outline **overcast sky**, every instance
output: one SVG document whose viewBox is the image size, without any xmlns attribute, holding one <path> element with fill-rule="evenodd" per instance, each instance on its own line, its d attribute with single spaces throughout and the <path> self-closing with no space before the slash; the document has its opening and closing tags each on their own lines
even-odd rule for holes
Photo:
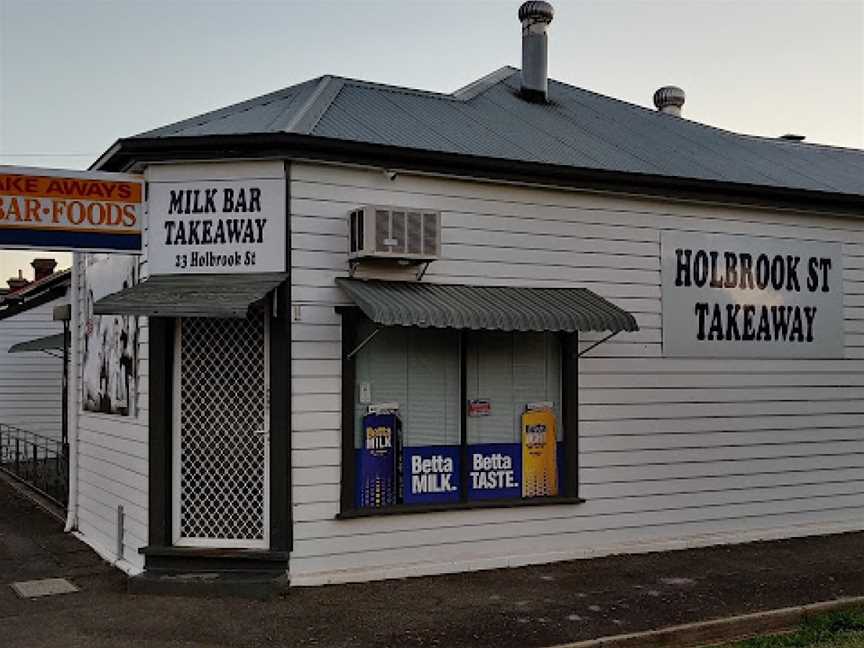
<svg viewBox="0 0 864 648">
<path fill-rule="evenodd" d="M 520 28 L 516 0 L 302 0 L 114 1 L 0 0 L 0 164 L 86 169 L 114 140 L 327 73 L 439 91 L 452 91 L 501 66 L 520 64 Z M 559 80 L 648 107 L 654 90 L 664 84 L 678 84 L 687 92 L 686 118 L 745 133 L 774 136 L 789 132 L 805 134 L 810 141 L 864 149 L 864 0 L 556 0 L 556 16 L 550 30 L 550 75 Z M 32 253 L 0 252 L 0 285 L 20 267 L 29 273 Z"/>
</svg>

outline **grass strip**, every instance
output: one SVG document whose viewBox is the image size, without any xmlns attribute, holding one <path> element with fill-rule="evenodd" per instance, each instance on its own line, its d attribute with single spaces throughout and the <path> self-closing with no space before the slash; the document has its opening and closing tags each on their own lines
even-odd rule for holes
<svg viewBox="0 0 864 648">
<path fill-rule="evenodd" d="M 789 634 L 762 636 L 730 644 L 719 648 L 864 648 L 864 608 L 842 611 L 806 618 L 797 630 Z"/>
</svg>

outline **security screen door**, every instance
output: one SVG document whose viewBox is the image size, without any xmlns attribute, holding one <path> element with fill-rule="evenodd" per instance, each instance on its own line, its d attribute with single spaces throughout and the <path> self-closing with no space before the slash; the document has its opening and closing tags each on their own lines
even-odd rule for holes
<svg viewBox="0 0 864 648">
<path fill-rule="evenodd" d="M 265 548 L 269 546 L 268 524 L 269 494 L 269 376 L 267 319 L 259 314 L 242 319 L 188 318 L 178 320 L 175 353 L 173 534 L 175 545 L 236 548 Z"/>
</svg>

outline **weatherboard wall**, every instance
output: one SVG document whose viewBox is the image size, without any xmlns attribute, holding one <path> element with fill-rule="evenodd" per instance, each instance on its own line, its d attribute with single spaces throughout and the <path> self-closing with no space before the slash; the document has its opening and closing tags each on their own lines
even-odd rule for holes
<svg viewBox="0 0 864 648">
<path fill-rule="evenodd" d="M 61 437 L 62 413 L 62 384 L 63 364 L 60 349 L 53 350 L 52 355 L 38 350 L 11 354 L 8 350 L 15 344 L 46 336 L 62 334 L 63 330 L 62 322 L 53 320 L 53 307 L 67 302 L 67 298 L 58 298 L 0 321 L 0 423 L 13 426 L 59 441 Z"/>
<path fill-rule="evenodd" d="M 857 221 L 821 215 L 528 188 L 401 174 L 392 182 L 379 171 L 294 163 L 291 168 L 292 349 L 293 549 L 289 571 L 295 585 L 415 575 L 522 564 L 629 551 L 641 551 L 864 528 L 864 432 L 860 425 L 864 387 L 864 228 Z M 636 315 L 641 331 L 622 334 L 579 360 L 580 491 L 584 504 L 445 512 L 339 520 L 341 345 L 340 318 L 333 306 L 349 303 L 333 280 L 347 274 L 347 212 L 362 204 L 389 204 L 442 211 L 442 258 L 432 263 L 424 281 L 497 285 L 587 287 Z M 743 234 L 843 243 L 845 356 L 844 360 L 663 358 L 661 339 L 660 235 L 662 230 Z M 585 346 L 601 336 L 582 335 Z"/>
<path fill-rule="evenodd" d="M 137 382 L 134 413 L 129 416 L 106 414 L 83 411 L 80 384 L 77 394 L 78 438 L 77 451 L 79 459 L 77 515 L 78 531 L 83 540 L 127 572 L 136 573 L 144 568 L 144 557 L 138 550 L 148 545 L 148 470 L 150 453 L 149 442 L 149 362 L 150 354 L 148 317 L 138 317 Z M 229 163 L 217 166 L 209 164 L 152 165 L 145 171 L 149 183 L 200 179 L 202 168 L 212 172 L 211 179 L 231 178 L 239 166 Z M 143 236 L 143 252 L 139 258 L 139 281 L 145 281 L 150 275 L 151 267 L 148 243 L 148 221 L 145 217 Z M 76 255 L 75 269 L 80 280 L 78 295 L 80 308 L 84 313 L 87 286 L 83 263 L 85 255 Z M 118 553 L 117 506 L 123 506 L 122 553 Z M 80 343 L 77 369 L 80 373 L 80 351 L 83 347 L 83 315 L 75 332 Z M 118 273 L 125 267 L 117 261 Z"/>
<path fill-rule="evenodd" d="M 136 573 L 143 569 L 143 557 L 137 550 L 147 545 L 148 503 L 148 400 L 149 389 L 148 368 L 148 319 L 138 318 L 137 388 L 133 415 L 125 416 L 84 411 L 82 407 L 81 383 L 73 396 L 77 405 L 77 448 L 73 446 L 69 452 L 77 452 L 78 466 L 77 530 L 81 538 L 106 558 L 129 573 Z M 84 296 L 87 289 L 82 254 L 75 254 L 75 270 L 80 280 L 78 292 L 80 312 L 85 308 Z M 122 553 L 118 551 L 118 506 L 123 506 Z M 74 332 L 79 342 L 79 350 L 83 349 L 82 316 Z M 139 267 L 140 277 L 146 276 L 146 260 L 142 255 Z M 79 355 L 77 369 L 80 373 L 81 359 Z"/>
</svg>

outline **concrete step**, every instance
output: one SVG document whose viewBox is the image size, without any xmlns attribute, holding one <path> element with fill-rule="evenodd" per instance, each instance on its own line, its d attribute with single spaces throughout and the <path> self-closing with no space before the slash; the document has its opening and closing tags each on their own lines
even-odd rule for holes
<svg viewBox="0 0 864 648">
<path fill-rule="evenodd" d="M 287 552 L 270 550 L 191 547 L 159 546 L 150 545 L 139 550 L 145 557 L 145 567 L 146 571 L 179 573 L 216 572 L 258 572 L 283 573 L 287 571 L 289 556 Z"/>
<path fill-rule="evenodd" d="M 141 574 L 127 579 L 127 592 L 135 594 L 166 595 L 209 598 L 214 597 L 227 597 L 260 600 L 267 600 L 287 590 L 288 578 L 286 572 L 260 571 L 177 572 L 148 570 Z"/>
</svg>

